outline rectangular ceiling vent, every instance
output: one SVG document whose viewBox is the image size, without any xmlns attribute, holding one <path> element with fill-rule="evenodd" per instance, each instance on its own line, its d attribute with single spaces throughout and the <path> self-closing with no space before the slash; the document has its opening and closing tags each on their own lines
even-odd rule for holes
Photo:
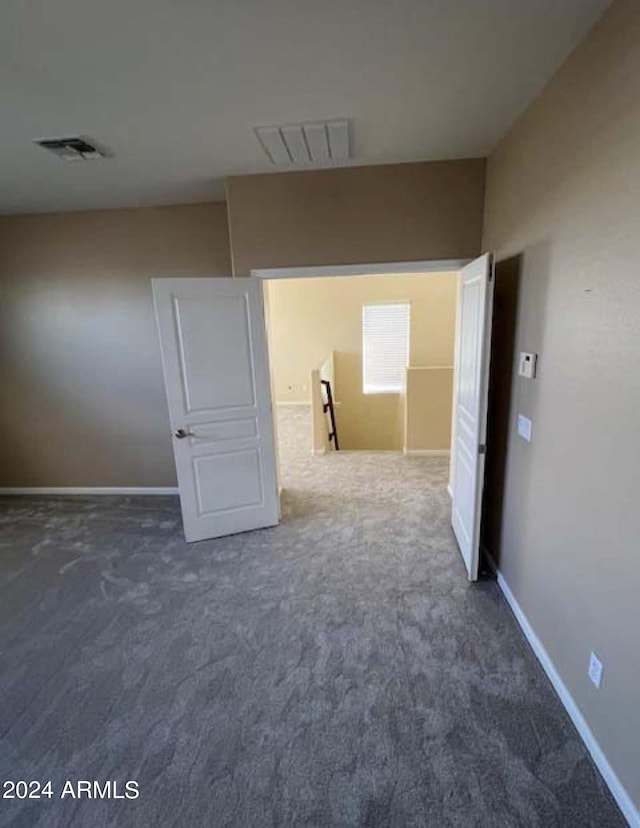
<svg viewBox="0 0 640 828">
<path fill-rule="evenodd" d="M 102 149 L 97 147 L 86 139 L 79 136 L 73 136 L 62 138 L 56 138 L 34 139 L 34 143 L 38 145 L 56 156 L 66 162 L 87 161 L 108 157 L 108 153 Z"/>
<path fill-rule="evenodd" d="M 277 167 L 282 168 L 297 166 L 327 166 L 347 162 L 351 156 L 350 123 L 346 118 L 328 121 L 274 126 L 256 127 L 255 132 L 262 147 L 272 163 Z"/>
</svg>

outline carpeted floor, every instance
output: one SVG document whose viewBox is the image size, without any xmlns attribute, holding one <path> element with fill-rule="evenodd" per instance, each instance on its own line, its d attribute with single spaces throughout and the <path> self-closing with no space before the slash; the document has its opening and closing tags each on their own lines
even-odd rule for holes
<svg viewBox="0 0 640 828">
<path fill-rule="evenodd" d="M 578 737 L 492 581 L 469 586 L 450 530 L 445 461 L 388 454 L 337 454 L 313 458 L 308 451 L 308 413 L 288 407 L 280 411 L 280 437 L 283 444 L 284 520 L 277 528 L 187 546 L 182 539 L 178 505 L 173 498 L 4 498 L 0 503 L 0 779 L 52 781 L 52 799 L 0 800 L 0 826 L 238 826 L 378 826 L 600 828 L 625 825 Z M 58 798 L 66 780 L 113 781 L 138 781 L 138 799 L 80 800 Z"/>
</svg>

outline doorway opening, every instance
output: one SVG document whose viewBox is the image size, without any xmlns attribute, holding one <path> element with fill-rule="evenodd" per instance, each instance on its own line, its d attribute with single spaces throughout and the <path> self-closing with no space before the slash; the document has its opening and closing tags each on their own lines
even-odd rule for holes
<svg viewBox="0 0 640 828">
<path fill-rule="evenodd" d="M 281 488 L 288 488 L 288 471 L 304 462 L 312 475 L 328 455 L 351 453 L 356 460 L 368 454 L 393 453 L 415 457 L 438 457 L 447 471 L 451 437 L 454 361 L 459 273 L 457 267 L 403 267 L 401 272 L 340 269 L 339 273 L 299 275 L 295 268 L 273 274 L 254 273 L 264 278 L 265 311 L 278 450 Z"/>
<path fill-rule="evenodd" d="M 481 520 L 481 546 L 484 557 L 484 566 L 487 571 L 495 571 L 500 568 L 504 499 L 506 491 L 506 475 L 508 440 L 515 414 L 512 410 L 512 392 L 515 376 L 516 336 L 522 262 L 519 255 L 496 262 L 494 273 L 495 282 L 491 342 L 491 355 L 487 410 L 486 461 Z"/>
</svg>

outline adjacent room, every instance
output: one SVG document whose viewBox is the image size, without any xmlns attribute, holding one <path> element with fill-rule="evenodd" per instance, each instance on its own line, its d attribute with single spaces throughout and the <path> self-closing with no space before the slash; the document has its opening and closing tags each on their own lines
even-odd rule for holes
<svg viewBox="0 0 640 828">
<path fill-rule="evenodd" d="M 131 826 L 523 828 L 640 828 L 640 703 L 638 509 L 640 296 L 637 281 L 640 156 L 640 6 L 636 0 L 537 0 L 323 4 L 150 0 L 3 4 L 0 14 L 0 626 L 0 826 Z"/>
<path fill-rule="evenodd" d="M 337 449 L 331 436 L 335 427 L 338 451 L 399 452 L 416 455 L 448 456 L 450 450 L 453 390 L 453 369 L 458 281 L 458 271 L 397 274 L 265 279 L 270 364 L 278 422 L 279 447 L 281 455 L 295 430 L 298 434 L 296 443 L 317 456 Z"/>
</svg>

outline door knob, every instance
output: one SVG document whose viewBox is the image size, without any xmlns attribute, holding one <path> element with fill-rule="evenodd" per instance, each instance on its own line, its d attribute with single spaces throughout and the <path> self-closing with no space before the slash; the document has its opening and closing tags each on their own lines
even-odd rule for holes
<svg viewBox="0 0 640 828">
<path fill-rule="evenodd" d="M 174 436 L 178 439 L 183 439 L 190 436 L 196 436 L 191 433 L 192 432 L 187 432 L 184 428 L 180 428 L 175 431 Z"/>
</svg>

